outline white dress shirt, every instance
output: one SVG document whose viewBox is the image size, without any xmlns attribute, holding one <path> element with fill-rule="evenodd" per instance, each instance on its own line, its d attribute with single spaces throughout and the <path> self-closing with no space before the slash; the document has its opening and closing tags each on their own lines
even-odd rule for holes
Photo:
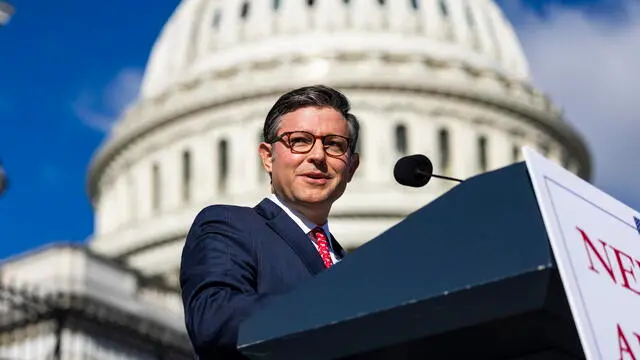
<svg viewBox="0 0 640 360">
<path fill-rule="evenodd" d="M 321 227 L 324 231 L 328 240 L 330 256 L 334 264 L 340 261 L 336 257 L 332 247 L 331 234 L 329 230 L 328 222 L 321 226 L 310 221 L 302 214 L 298 211 L 290 208 L 274 194 L 271 194 L 268 198 L 284 210 L 287 214 L 302 230 L 308 237 L 317 250 L 318 246 L 315 238 L 310 231 L 317 227 Z"/>
</svg>

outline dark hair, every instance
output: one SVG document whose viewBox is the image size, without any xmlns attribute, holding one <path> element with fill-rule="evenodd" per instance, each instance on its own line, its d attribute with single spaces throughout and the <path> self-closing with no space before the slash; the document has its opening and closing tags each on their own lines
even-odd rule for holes
<svg viewBox="0 0 640 360">
<path fill-rule="evenodd" d="M 282 116 L 290 112 L 306 107 L 330 107 L 342 114 L 348 124 L 351 151 L 355 152 L 359 134 L 359 124 L 356 116 L 350 113 L 351 107 L 349 102 L 345 95 L 339 91 L 330 87 L 322 85 L 315 85 L 300 88 L 293 90 L 282 95 L 271 108 L 266 117 L 263 129 L 263 137 L 264 141 L 269 142 L 273 141 L 276 137 Z"/>
</svg>

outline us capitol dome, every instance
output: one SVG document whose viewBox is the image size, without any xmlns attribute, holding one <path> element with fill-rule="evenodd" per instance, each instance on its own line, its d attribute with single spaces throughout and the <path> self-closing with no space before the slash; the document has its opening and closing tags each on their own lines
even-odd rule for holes
<svg viewBox="0 0 640 360">
<path fill-rule="evenodd" d="M 172 359 L 190 359 L 190 345 L 185 331 L 177 277 L 184 238 L 195 216 L 204 206 L 219 203 L 253 206 L 270 193 L 269 181 L 257 155 L 263 121 L 270 107 L 281 94 L 297 87 L 321 83 L 339 88 L 348 96 L 361 123 L 360 143 L 361 165 L 344 196 L 332 207 L 331 230 L 344 247 L 355 250 L 456 184 L 435 179 L 422 189 L 402 187 L 393 179 L 393 166 L 401 155 L 420 153 L 430 156 L 436 172 L 458 178 L 466 178 L 522 160 L 519 148 L 527 144 L 587 180 L 591 173 L 590 155 L 581 137 L 564 122 L 562 112 L 532 83 L 526 60 L 515 33 L 497 5 L 488 0 L 183 0 L 162 30 L 152 50 L 138 99 L 122 116 L 91 161 L 88 177 L 88 192 L 95 210 L 95 231 L 86 244 L 55 243 L 0 262 L 0 358 L 48 358 L 54 352 L 60 358 L 141 359 L 163 354 Z"/>
<path fill-rule="evenodd" d="M 362 126 L 360 140 L 361 165 L 343 197 L 333 207 L 330 220 L 332 231 L 345 248 L 355 249 L 453 186 L 439 179 L 418 190 L 402 187 L 393 180 L 393 165 L 404 154 L 422 153 L 430 156 L 436 172 L 462 179 L 521 160 L 520 147 L 527 144 L 584 178 L 590 177 L 590 157 L 583 141 L 563 120 L 562 114 L 546 96 L 532 85 L 526 59 L 513 29 L 497 5 L 491 0 L 236 0 L 183 0 L 165 25 L 152 49 L 137 102 L 126 111 L 93 159 L 88 176 L 88 190 L 95 209 L 95 232 L 89 243 L 93 251 L 124 261 L 147 275 L 164 277 L 176 285 L 181 250 L 187 231 L 198 211 L 210 204 L 221 203 L 253 206 L 270 192 L 269 180 L 256 153 L 265 115 L 279 95 L 296 87 L 321 83 L 340 88 L 349 98 Z"/>
</svg>

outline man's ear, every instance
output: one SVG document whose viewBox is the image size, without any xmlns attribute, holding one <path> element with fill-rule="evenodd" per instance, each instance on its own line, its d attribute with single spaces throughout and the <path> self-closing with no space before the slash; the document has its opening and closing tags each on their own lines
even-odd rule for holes
<svg viewBox="0 0 640 360">
<path fill-rule="evenodd" d="M 359 153 L 355 153 L 350 156 L 349 163 L 348 176 L 347 181 L 350 182 L 359 166 L 360 161 L 359 160 Z"/>
<path fill-rule="evenodd" d="M 264 169 L 270 174 L 272 172 L 273 150 L 273 146 L 265 142 L 261 142 L 258 148 L 258 152 Z"/>
</svg>

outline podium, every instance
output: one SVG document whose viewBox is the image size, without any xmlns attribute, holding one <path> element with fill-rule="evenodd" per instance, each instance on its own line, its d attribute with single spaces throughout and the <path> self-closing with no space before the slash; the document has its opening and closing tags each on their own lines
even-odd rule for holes
<svg viewBox="0 0 640 360">
<path fill-rule="evenodd" d="M 520 163 L 471 178 L 407 217 L 403 221 L 361 247 L 333 267 L 289 293 L 277 298 L 241 325 L 238 349 L 250 359 L 535 359 L 584 359 L 584 354 L 525 163 Z"/>
</svg>

